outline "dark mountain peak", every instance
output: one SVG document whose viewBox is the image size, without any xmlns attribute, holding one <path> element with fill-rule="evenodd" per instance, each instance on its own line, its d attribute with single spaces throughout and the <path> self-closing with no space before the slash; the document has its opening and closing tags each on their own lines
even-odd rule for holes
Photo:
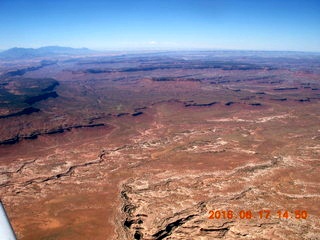
<svg viewBox="0 0 320 240">
<path fill-rule="evenodd" d="M 24 59 L 40 57 L 48 57 L 66 55 L 90 54 L 95 53 L 96 52 L 87 48 L 73 48 L 69 47 L 53 46 L 44 46 L 46 47 L 34 48 L 24 48 L 16 47 L 0 52 L 0 58 L 5 59 Z"/>
</svg>

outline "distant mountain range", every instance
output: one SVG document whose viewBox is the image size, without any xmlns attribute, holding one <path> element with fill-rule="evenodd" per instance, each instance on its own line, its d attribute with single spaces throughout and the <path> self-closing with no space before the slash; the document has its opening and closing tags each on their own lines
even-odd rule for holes
<svg viewBox="0 0 320 240">
<path fill-rule="evenodd" d="M 73 55 L 92 54 L 96 52 L 87 48 L 73 48 L 69 47 L 51 46 L 45 46 L 47 47 L 35 48 L 16 48 L 18 47 L 13 48 L 0 52 L 0 59 L 6 59 L 10 60 L 17 59 L 25 59 L 41 57 L 49 57 L 56 56 L 69 55 L 67 56 Z"/>
</svg>

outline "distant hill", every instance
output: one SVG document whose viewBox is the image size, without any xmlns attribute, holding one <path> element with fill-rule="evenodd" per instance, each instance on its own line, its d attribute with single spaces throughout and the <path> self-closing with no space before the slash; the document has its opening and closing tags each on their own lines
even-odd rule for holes
<svg viewBox="0 0 320 240">
<path fill-rule="evenodd" d="M 16 48 L 18 47 L 13 48 L 0 52 L 0 58 L 5 59 L 25 59 L 41 57 L 48 57 L 66 55 L 73 55 L 92 54 L 96 52 L 87 48 L 73 48 L 69 47 L 51 46 L 45 46 L 47 47 L 35 48 Z"/>
</svg>

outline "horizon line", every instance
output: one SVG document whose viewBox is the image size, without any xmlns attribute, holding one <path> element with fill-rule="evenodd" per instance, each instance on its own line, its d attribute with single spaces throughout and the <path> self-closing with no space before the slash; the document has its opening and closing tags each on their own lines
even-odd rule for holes
<svg viewBox="0 0 320 240">
<path fill-rule="evenodd" d="M 113 52 L 126 51 L 135 52 L 139 51 L 150 52 L 177 52 L 182 51 L 180 52 L 187 51 L 235 51 L 242 52 L 240 51 L 255 52 L 290 52 L 295 53 L 293 52 L 302 53 L 320 53 L 320 50 L 300 50 L 282 49 L 247 49 L 225 48 L 211 48 L 193 47 L 187 48 L 189 47 L 177 48 L 124 48 L 118 47 L 108 48 L 104 48 L 98 47 L 100 48 L 80 47 L 73 47 L 61 45 L 42 45 L 44 46 L 34 47 L 20 47 L 14 46 L 6 49 L 0 48 L 0 52 L 3 52 L 8 50 L 17 48 L 24 49 L 34 49 L 34 50 L 47 47 L 60 47 L 65 48 L 82 49 L 86 49 L 95 51 L 103 53 L 104 52 Z"/>
</svg>

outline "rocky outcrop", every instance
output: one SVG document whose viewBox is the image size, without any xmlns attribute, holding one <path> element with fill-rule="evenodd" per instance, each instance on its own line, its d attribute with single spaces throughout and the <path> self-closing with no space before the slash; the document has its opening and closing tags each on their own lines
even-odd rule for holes
<svg viewBox="0 0 320 240">
<path fill-rule="evenodd" d="M 29 97 L 26 98 L 25 103 L 29 104 L 30 105 L 31 105 L 37 102 L 48 99 L 49 98 L 57 98 L 59 95 L 54 91 L 52 92 L 46 93 L 35 96 Z"/>
<path fill-rule="evenodd" d="M 19 134 L 12 138 L 0 141 L 0 145 L 16 144 L 17 143 L 25 139 L 36 139 L 39 137 L 37 136 L 45 135 L 49 135 L 54 134 L 63 133 L 67 131 L 71 131 L 72 129 L 85 128 L 101 127 L 106 126 L 104 123 L 98 123 L 96 124 L 92 124 L 78 125 L 68 126 L 50 129 L 48 130 L 41 130 L 35 131 L 31 133 L 26 135 L 22 134 L 21 135 Z"/>
<path fill-rule="evenodd" d="M 11 113 L 6 115 L 2 115 L 1 114 L 0 119 L 4 118 L 19 117 L 17 116 L 27 115 L 37 112 L 41 111 L 40 110 L 40 109 L 32 107 L 27 107 L 29 108 L 24 108 L 23 110 L 13 113 Z"/>
</svg>

